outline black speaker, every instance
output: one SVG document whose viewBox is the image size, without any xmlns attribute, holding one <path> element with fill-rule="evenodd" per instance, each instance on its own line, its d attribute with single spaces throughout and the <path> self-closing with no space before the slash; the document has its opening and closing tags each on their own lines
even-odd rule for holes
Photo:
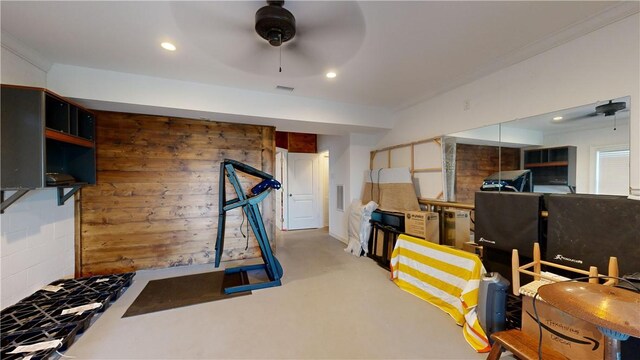
<svg viewBox="0 0 640 360">
<path fill-rule="evenodd" d="M 619 270 L 620 275 L 628 274 L 640 271 L 640 201 L 627 199 L 621 196 L 569 194 L 552 194 L 547 199 L 549 215 L 548 219 L 546 260 L 556 263 L 586 270 L 591 266 L 597 266 L 599 273 L 604 274 L 608 273 L 608 263 L 610 255 L 618 258 Z"/>
<path fill-rule="evenodd" d="M 512 249 L 517 249 L 521 255 L 531 258 L 533 254 L 533 243 L 540 242 L 541 250 L 544 251 L 544 236 L 540 214 L 543 207 L 543 199 L 542 194 L 505 192 L 475 192 L 475 242 L 486 248 L 492 248 L 511 253 Z"/>
</svg>

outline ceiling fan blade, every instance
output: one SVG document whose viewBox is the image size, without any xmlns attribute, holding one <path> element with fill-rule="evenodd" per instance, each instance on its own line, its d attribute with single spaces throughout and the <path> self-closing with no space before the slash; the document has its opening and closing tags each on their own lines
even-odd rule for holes
<svg viewBox="0 0 640 360">
<path fill-rule="evenodd" d="M 246 43 L 251 43 L 257 36 L 253 28 L 252 19 L 255 11 L 253 2 L 207 2 L 189 1 L 179 2 L 170 2 L 170 10 L 177 26 L 183 33 L 190 35 L 182 40 L 200 49 L 205 53 L 212 53 L 216 50 L 237 46 L 238 36 Z M 247 15 L 250 20 L 247 22 Z"/>
<path fill-rule="evenodd" d="M 267 4 L 263 1 L 227 1 L 225 2 L 171 2 L 170 8 L 178 29 L 189 35 L 180 40 L 208 58 L 240 70 L 261 75 L 272 74 L 273 69 L 278 69 L 280 65 L 280 50 L 282 54 L 282 76 L 297 77 L 323 74 L 329 68 L 336 68 L 352 58 L 358 51 L 364 40 L 365 29 L 364 18 L 359 5 L 355 2 L 318 2 L 314 1 L 286 2 L 284 8 L 292 12 L 296 18 L 296 35 L 292 40 L 285 43 L 280 48 L 271 46 L 255 32 L 255 12 Z"/>
<path fill-rule="evenodd" d="M 338 2 L 329 2 L 329 4 L 322 2 L 297 2 L 291 6 L 292 10 L 296 16 L 296 20 L 297 32 L 305 37 L 312 38 L 315 36 L 324 37 L 340 37 L 358 35 L 364 35 L 365 26 L 364 17 L 360 8 L 357 2 Z"/>
<path fill-rule="evenodd" d="M 317 50 L 302 41 L 295 41 L 290 44 L 286 44 L 283 48 L 283 58 L 291 55 L 296 57 L 297 61 L 303 61 L 307 63 L 307 65 L 317 68 L 322 66 L 324 64 L 323 61 L 324 56 Z"/>
<path fill-rule="evenodd" d="M 278 72 L 279 64 L 279 49 L 271 46 L 265 41 L 260 42 L 252 42 L 243 46 L 229 54 L 233 56 L 233 60 L 234 66 L 242 70 L 252 73 L 257 73 L 267 75 L 271 75 Z"/>
</svg>

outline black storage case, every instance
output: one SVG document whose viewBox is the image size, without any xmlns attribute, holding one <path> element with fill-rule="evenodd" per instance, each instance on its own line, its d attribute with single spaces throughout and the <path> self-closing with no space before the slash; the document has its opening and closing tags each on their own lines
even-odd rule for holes
<svg viewBox="0 0 640 360">
<path fill-rule="evenodd" d="M 532 193 L 495 192 L 476 192 L 475 199 L 475 242 L 483 246 L 483 264 L 488 272 L 496 272 L 512 283 L 512 273 L 511 268 L 512 250 L 517 249 L 519 253 L 519 260 L 522 265 L 531 262 L 533 255 L 533 243 L 538 242 L 541 246 L 541 251 L 544 251 L 545 240 L 545 222 L 541 217 L 541 211 L 545 209 L 542 194 Z M 522 276 L 522 281 L 526 282 L 533 279 L 527 276 Z"/>
<path fill-rule="evenodd" d="M 543 222 L 540 215 L 543 208 L 543 195 L 532 193 L 495 192 L 476 192 L 475 199 L 475 236 L 476 242 L 486 248 L 491 248 L 511 253 L 512 249 L 517 249 L 519 254 L 529 257 L 533 257 L 533 244 L 538 241 L 544 250 L 544 239 Z"/>
<path fill-rule="evenodd" d="M 547 201 L 549 211 L 548 224 L 548 238 L 546 260 L 551 262 L 586 270 L 591 266 L 597 266 L 599 273 L 607 274 L 609 257 L 614 256 L 618 258 L 619 272 L 620 276 L 640 271 L 640 201 L 628 199 L 622 196 L 593 195 L 577 194 L 553 194 L 548 196 Z"/>
</svg>

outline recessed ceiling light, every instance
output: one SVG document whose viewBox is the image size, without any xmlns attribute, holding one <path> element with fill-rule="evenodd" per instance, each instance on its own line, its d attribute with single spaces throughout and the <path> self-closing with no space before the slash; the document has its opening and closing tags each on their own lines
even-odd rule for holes
<svg viewBox="0 0 640 360">
<path fill-rule="evenodd" d="M 554 121 L 558 121 L 563 119 L 563 117 L 561 116 L 557 116 L 553 118 Z"/>
<path fill-rule="evenodd" d="M 176 46 L 174 44 L 167 42 L 162 42 L 161 45 L 161 47 L 169 51 L 174 51 L 176 50 Z"/>
<path fill-rule="evenodd" d="M 327 74 L 326 72 L 326 77 L 329 78 L 334 78 L 338 75 L 334 72 L 328 72 Z"/>
</svg>

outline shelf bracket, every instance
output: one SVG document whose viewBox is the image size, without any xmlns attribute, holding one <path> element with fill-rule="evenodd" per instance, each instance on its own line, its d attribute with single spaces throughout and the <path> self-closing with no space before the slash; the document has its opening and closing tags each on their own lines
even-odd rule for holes
<svg viewBox="0 0 640 360">
<path fill-rule="evenodd" d="M 81 187 L 81 185 L 77 185 L 73 186 L 68 186 L 72 189 L 65 194 L 64 191 L 65 187 L 61 186 L 57 187 L 58 199 L 58 206 L 61 206 L 78 191 Z"/>
<path fill-rule="evenodd" d="M 0 204 L 1 202 L 0 209 L 0 214 L 3 214 L 6 208 L 7 208 L 23 196 L 30 190 L 28 189 L 23 189 L 19 190 L 15 190 L 17 191 L 8 198 L 6 200 L 4 196 L 5 195 L 5 191 L 0 191 Z"/>
</svg>

